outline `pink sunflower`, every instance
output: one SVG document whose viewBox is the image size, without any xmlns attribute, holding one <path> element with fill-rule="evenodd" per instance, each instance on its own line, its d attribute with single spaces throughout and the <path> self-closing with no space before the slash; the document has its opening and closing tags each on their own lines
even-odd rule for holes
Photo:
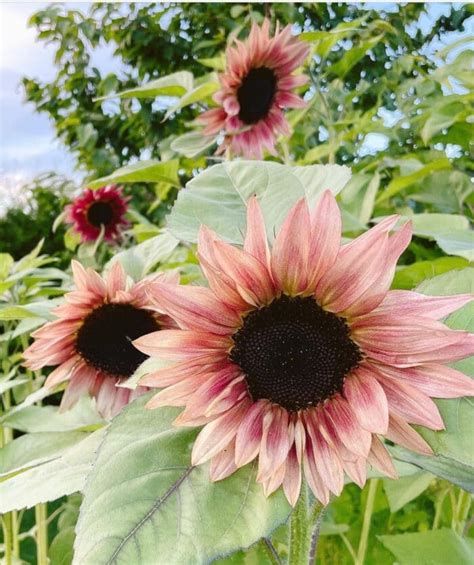
<svg viewBox="0 0 474 565">
<path fill-rule="evenodd" d="M 213 97 L 219 107 L 211 109 L 200 116 L 199 121 L 205 124 L 204 135 L 211 135 L 223 131 L 226 139 L 220 149 L 222 151 L 229 147 L 234 154 L 261 159 L 265 147 L 271 154 L 275 154 L 275 142 L 278 134 L 290 135 L 289 125 L 283 114 L 283 108 L 300 108 L 305 106 L 305 102 L 291 90 L 306 83 L 309 78 L 304 75 L 295 75 L 291 74 L 303 63 L 309 52 L 309 47 L 291 35 L 291 24 L 280 31 L 278 25 L 274 37 L 269 37 L 269 21 L 265 20 L 261 28 L 254 23 L 249 36 L 245 42 L 236 41 L 236 47 L 229 47 L 226 52 L 227 67 L 226 72 L 220 75 L 221 88 Z"/>
<path fill-rule="evenodd" d="M 174 424 L 181 426 L 203 426 L 193 446 L 192 463 L 196 465 L 210 460 L 211 480 L 221 480 L 258 457 L 258 478 L 267 496 L 282 485 L 290 504 L 297 503 L 303 474 L 317 499 L 327 504 L 331 492 L 339 495 L 344 485 L 344 472 L 362 488 L 366 480 L 367 462 L 390 477 L 397 477 L 392 459 L 381 440 L 381 436 L 419 453 L 432 454 L 431 448 L 410 424 L 418 424 L 438 431 L 444 427 L 438 408 L 430 397 L 449 398 L 474 394 L 474 382 L 459 371 L 443 365 L 474 353 L 474 334 L 451 330 L 438 320 L 472 300 L 472 296 L 434 297 L 406 291 L 389 290 L 399 256 L 411 241 L 411 227 L 408 223 L 390 236 L 398 217 L 390 216 L 352 242 L 341 245 L 341 216 L 333 195 L 327 191 L 312 212 L 303 198 L 290 210 L 270 250 L 261 211 L 255 197 L 249 201 L 244 249 L 223 242 L 209 228 L 201 227 L 198 249 L 200 263 L 210 288 L 154 283 L 153 293 L 160 310 L 173 317 L 180 327 L 146 335 L 133 342 L 144 353 L 171 361 L 171 366 L 146 376 L 140 384 L 164 388 L 148 402 L 149 409 L 164 405 L 186 406 Z"/>
<path fill-rule="evenodd" d="M 131 224 L 124 218 L 127 211 L 129 198 L 122 195 L 122 188 L 114 185 L 108 185 L 95 190 L 87 189 L 69 205 L 66 208 L 67 215 L 66 222 L 72 224 L 75 231 L 80 234 L 82 241 L 95 241 L 99 236 L 103 228 L 104 231 L 104 238 L 107 242 L 115 240 L 123 229 L 127 228 Z"/>
<path fill-rule="evenodd" d="M 48 366 L 58 366 L 48 377 L 45 383 L 45 387 L 53 387 L 64 381 L 70 381 L 61 401 L 61 409 L 66 410 L 75 404 L 81 395 L 87 393 L 96 398 L 99 413 L 106 418 L 111 418 L 135 397 L 147 391 L 147 387 L 139 387 L 134 390 L 117 386 L 133 374 L 137 368 L 147 357 L 132 345 L 133 340 L 145 334 L 174 326 L 168 317 L 157 315 L 147 295 L 147 290 L 152 281 L 164 281 L 169 285 L 178 284 L 178 274 L 159 275 L 130 286 L 120 263 L 116 261 L 105 279 L 91 269 L 85 270 L 79 262 L 73 260 L 72 267 L 76 290 L 65 294 L 65 303 L 54 310 L 58 319 L 47 324 L 33 333 L 34 342 L 24 353 L 25 365 L 33 370 Z"/>
</svg>

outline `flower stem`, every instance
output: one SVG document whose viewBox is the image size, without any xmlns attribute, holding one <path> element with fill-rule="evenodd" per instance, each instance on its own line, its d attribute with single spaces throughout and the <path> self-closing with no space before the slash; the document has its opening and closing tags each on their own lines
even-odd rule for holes
<svg viewBox="0 0 474 565">
<path fill-rule="evenodd" d="M 316 502 L 312 512 L 311 519 L 311 524 L 315 524 L 314 525 L 311 536 L 310 543 L 308 561 L 308 565 L 312 565 L 316 562 L 317 548 L 318 543 L 320 534 L 320 530 L 324 511 L 326 507 L 320 502 Z"/>
<path fill-rule="evenodd" d="M 304 482 L 301 488 L 301 492 L 297 503 L 290 517 L 290 536 L 289 557 L 288 561 L 289 565 L 300 565 L 303 561 L 308 541 L 308 512 L 307 489 L 306 483 Z"/>
<path fill-rule="evenodd" d="M 266 538 L 262 538 L 261 543 L 267 554 L 272 565 L 281 565 L 281 560 L 275 548 L 270 539 Z"/>
<path fill-rule="evenodd" d="M 37 565 L 48 565 L 48 543 L 47 520 L 47 508 L 46 503 L 41 503 L 35 506 L 36 530 L 37 558 Z"/>
<path fill-rule="evenodd" d="M 376 492 L 378 484 L 378 479 L 372 479 L 369 484 L 368 494 L 364 514 L 361 535 L 357 555 L 356 565 L 363 565 L 365 558 L 367 547 L 370 528 L 371 521 L 374 505 Z"/>
<path fill-rule="evenodd" d="M 2 524 L 4 543 L 4 561 L 5 565 L 12 565 L 13 561 L 12 559 L 13 555 L 13 551 L 12 550 L 13 546 L 12 533 L 12 519 L 11 512 L 5 513 L 2 517 Z"/>
</svg>

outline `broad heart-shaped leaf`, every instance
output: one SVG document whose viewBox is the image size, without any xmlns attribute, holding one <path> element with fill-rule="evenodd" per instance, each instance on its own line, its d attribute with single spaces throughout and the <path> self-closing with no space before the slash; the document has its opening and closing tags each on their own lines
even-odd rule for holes
<svg viewBox="0 0 474 565">
<path fill-rule="evenodd" d="M 172 421 L 179 412 L 174 407 L 150 411 L 143 408 L 150 395 L 144 395 L 123 410 L 113 421 L 98 453 L 94 469 L 88 478 L 76 532 L 75 554 L 74 563 L 78 565 L 98 565 L 104 563 L 125 564 L 136 563 L 197 564 L 210 562 L 216 557 L 250 545 L 271 532 L 289 516 L 290 508 L 281 490 L 266 499 L 260 484 L 255 483 L 255 470 L 253 465 L 246 466 L 223 481 L 211 483 L 208 466 L 191 467 L 190 454 L 198 430 L 172 427 Z"/>
<path fill-rule="evenodd" d="M 238 244 L 242 243 L 246 222 L 246 203 L 253 194 L 257 195 L 263 211 L 269 237 L 271 238 L 282 222 L 287 213 L 300 197 L 306 196 L 311 207 L 315 204 L 321 194 L 327 189 L 336 194 L 345 186 L 351 175 L 350 169 L 344 166 L 332 165 L 315 165 L 303 167 L 292 167 L 272 162 L 239 160 L 216 165 L 206 170 L 190 181 L 184 190 L 181 190 L 168 220 L 168 228 L 179 239 L 190 242 L 196 242 L 199 228 L 201 224 L 208 226 L 229 242 Z"/>
<path fill-rule="evenodd" d="M 118 169 L 109 175 L 92 181 L 87 184 L 88 188 L 96 189 L 108 184 L 123 183 L 146 182 L 165 182 L 178 187 L 180 186 L 177 174 L 179 164 L 178 160 L 162 161 L 148 160 L 131 164 Z"/>
<path fill-rule="evenodd" d="M 16 509 L 29 508 L 39 503 L 55 500 L 69 494 L 82 490 L 87 474 L 90 472 L 96 451 L 104 436 L 104 428 L 89 435 L 82 441 L 65 451 L 60 457 L 26 470 L 0 483 L 0 514 Z"/>
<path fill-rule="evenodd" d="M 383 480 L 384 490 L 389 502 L 390 509 L 392 513 L 396 512 L 412 500 L 418 497 L 421 493 L 425 491 L 434 478 L 432 474 L 428 473 L 417 473 L 410 476 L 400 478 L 396 480 L 385 478 Z"/>
<path fill-rule="evenodd" d="M 412 565 L 416 564 L 423 565 L 472 565 L 474 552 L 474 540 L 460 536 L 450 528 L 417 533 L 410 533 L 395 535 L 386 535 L 378 536 L 379 540 L 397 557 L 396 561 L 401 565 Z"/>
<path fill-rule="evenodd" d="M 193 75 L 188 71 L 180 71 L 157 79 L 138 87 L 102 97 L 96 99 L 96 101 L 100 101 L 113 98 L 153 98 L 159 96 L 181 96 L 193 88 Z"/>
<path fill-rule="evenodd" d="M 126 273 L 135 280 L 138 281 L 151 271 L 156 264 L 166 261 L 177 246 L 179 242 L 174 236 L 167 232 L 164 232 L 160 234 L 148 239 L 137 245 L 116 254 L 109 262 L 106 267 L 106 272 L 117 260 L 121 263 Z"/>
<path fill-rule="evenodd" d="M 414 463 L 422 468 L 446 478 L 471 490 L 473 489 L 473 481 L 466 485 L 466 467 L 473 473 L 474 467 L 474 456 L 472 448 L 472 432 L 474 428 L 474 403 L 472 398 L 460 398 L 456 399 L 444 399 L 436 400 L 446 427 L 444 431 L 433 431 L 420 426 L 418 430 L 431 446 L 436 454 L 442 456 L 440 463 L 451 463 L 451 475 L 446 477 L 445 465 L 437 466 L 437 457 L 430 457 L 416 456 L 416 461 L 403 456 L 404 460 Z M 433 278 L 423 283 L 418 287 L 417 291 L 429 295 L 451 295 L 465 293 L 474 293 L 474 268 L 467 268 L 462 270 L 452 271 Z M 453 329 L 464 330 L 474 333 L 474 302 L 471 302 L 447 318 L 446 324 Z M 474 357 L 453 363 L 456 368 L 474 378 Z"/>
<path fill-rule="evenodd" d="M 83 440 L 88 435 L 84 432 L 69 431 L 67 432 L 49 432 L 26 434 L 5 445 L 0 451 L 0 476 L 8 475 L 59 457 L 65 450 Z"/>
</svg>

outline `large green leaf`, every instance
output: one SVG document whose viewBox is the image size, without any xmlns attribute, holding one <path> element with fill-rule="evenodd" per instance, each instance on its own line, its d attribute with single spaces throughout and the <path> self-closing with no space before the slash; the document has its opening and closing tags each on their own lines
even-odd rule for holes
<svg viewBox="0 0 474 565">
<path fill-rule="evenodd" d="M 216 143 L 216 136 L 205 136 L 200 132 L 189 132 L 178 137 L 171 142 L 171 149 L 189 158 L 192 158 L 198 155 Z"/>
<path fill-rule="evenodd" d="M 154 563 L 159 559 L 160 563 L 208 563 L 218 556 L 252 544 L 260 538 L 267 535 L 287 519 L 290 509 L 281 491 L 265 499 L 261 486 L 255 482 L 255 470 L 253 465 L 248 465 L 225 480 L 217 483 L 210 482 L 208 465 L 196 467 L 190 466 L 190 453 L 197 431 L 189 428 L 174 428 L 171 423 L 178 411 L 172 408 L 149 411 L 145 409 L 146 395 L 127 407 L 112 423 L 98 454 L 94 469 L 88 478 L 77 528 L 74 564 L 95 565 L 99 563 Z"/>
<path fill-rule="evenodd" d="M 315 203 L 324 190 L 329 189 L 336 195 L 350 179 L 350 169 L 336 165 L 317 165 L 302 167 L 291 167 L 272 162 L 252 161 L 243 160 L 223 163 L 207 169 L 188 183 L 185 190 L 180 191 L 178 198 L 168 220 L 169 229 L 176 237 L 185 241 L 196 242 L 199 228 L 201 224 L 207 225 L 228 241 L 241 244 L 246 224 L 246 203 L 251 196 L 256 194 L 262 207 L 269 237 L 273 236 L 291 207 L 299 198 L 306 196 L 311 206 Z"/>
<path fill-rule="evenodd" d="M 105 430 L 101 429 L 87 436 L 84 440 L 65 451 L 62 456 L 24 471 L 0 483 L 0 514 L 16 509 L 29 508 L 39 503 L 55 500 L 63 496 L 82 490 L 86 477 L 92 466 L 96 450 L 103 438 Z"/>
<path fill-rule="evenodd" d="M 404 289 L 411 290 L 422 282 L 426 280 L 450 271 L 455 270 L 462 269 L 469 266 L 469 262 L 465 259 L 458 257 L 441 257 L 430 261 L 420 261 L 408 266 L 399 268 L 396 273 L 392 284 L 392 288 L 399 289 Z"/>
<path fill-rule="evenodd" d="M 177 246 L 179 242 L 173 235 L 167 232 L 164 232 L 156 236 L 152 237 L 137 245 L 116 254 L 106 267 L 106 271 L 114 262 L 119 261 L 128 275 L 138 281 L 151 271 L 152 268 L 158 263 L 166 261 Z"/>
<path fill-rule="evenodd" d="M 474 558 L 474 540 L 461 537 L 452 530 L 446 529 L 441 529 L 418 533 L 410 533 L 395 535 L 386 535 L 378 536 L 381 541 L 396 557 L 399 565 L 430 565 L 472 565 Z"/>
<path fill-rule="evenodd" d="M 50 432 L 26 434 L 5 445 L 0 451 L 0 476 L 7 475 L 18 472 L 26 468 L 35 466 L 58 457 L 67 449 L 85 438 L 87 434 L 83 432 L 69 431 L 67 432 Z"/>
<path fill-rule="evenodd" d="M 108 184 L 121 183 L 148 182 L 165 182 L 179 187 L 179 182 L 177 174 L 179 164 L 178 160 L 173 160 L 161 162 L 154 160 L 148 160 L 135 163 L 128 165 L 116 170 L 110 175 L 91 181 L 86 185 L 90 188 L 95 189 Z"/>
<path fill-rule="evenodd" d="M 138 87 L 102 97 L 96 99 L 96 101 L 100 101 L 113 98 L 153 98 L 159 96 L 181 96 L 193 88 L 193 75 L 188 71 L 181 71 L 162 77 Z"/>
</svg>

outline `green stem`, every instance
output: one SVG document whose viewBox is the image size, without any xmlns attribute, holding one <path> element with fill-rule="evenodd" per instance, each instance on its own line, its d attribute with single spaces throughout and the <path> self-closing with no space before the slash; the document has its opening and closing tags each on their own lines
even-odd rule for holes
<svg viewBox="0 0 474 565">
<path fill-rule="evenodd" d="M 37 565 L 48 565 L 48 554 L 47 509 L 46 503 L 41 503 L 35 506 L 36 530 L 37 558 Z"/>
<path fill-rule="evenodd" d="M 13 561 L 13 550 L 12 527 L 11 512 L 2 515 L 2 525 L 4 541 L 4 561 L 5 565 L 12 565 Z"/>
<path fill-rule="evenodd" d="M 456 516 L 457 530 L 460 535 L 462 535 L 465 525 L 471 504 L 472 500 L 470 493 L 461 489 L 458 500 Z"/>
<path fill-rule="evenodd" d="M 297 503 L 290 517 L 290 539 L 289 556 L 288 561 L 289 565 L 300 565 L 306 552 L 308 533 L 308 526 L 307 522 L 308 514 L 307 487 L 306 483 L 303 482 L 300 495 Z"/>
<path fill-rule="evenodd" d="M 341 538 L 349 552 L 354 562 L 358 561 L 357 560 L 357 557 L 353 547 L 346 535 L 343 533 L 339 534 Z"/>
<path fill-rule="evenodd" d="M 312 565 L 316 563 L 317 548 L 319 540 L 320 535 L 320 531 L 323 515 L 326 507 L 320 502 L 316 502 L 311 515 L 311 521 L 310 523 L 314 525 L 311 536 L 308 557 L 308 565 Z"/>
<path fill-rule="evenodd" d="M 376 492 L 378 484 L 378 479 L 372 479 L 369 484 L 368 494 L 364 513 L 362 529 L 359 544 L 357 555 L 356 565 L 363 565 L 367 549 L 370 528 L 375 499 Z"/>
<path fill-rule="evenodd" d="M 262 538 L 260 542 L 268 557 L 272 565 L 281 565 L 281 560 L 277 552 L 270 539 L 266 538 Z"/>
<path fill-rule="evenodd" d="M 441 519 L 442 511 L 443 504 L 446 496 L 451 488 L 449 488 L 442 491 L 436 503 L 436 507 L 434 519 L 432 529 L 434 530 L 439 528 L 439 524 Z"/>
</svg>

